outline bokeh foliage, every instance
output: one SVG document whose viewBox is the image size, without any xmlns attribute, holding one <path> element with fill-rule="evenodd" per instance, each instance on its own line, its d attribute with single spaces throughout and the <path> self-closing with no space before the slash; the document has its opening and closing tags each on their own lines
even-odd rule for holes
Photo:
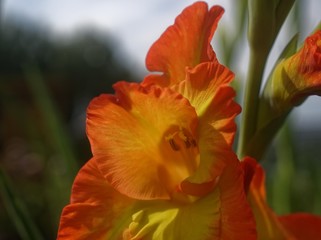
<svg viewBox="0 0 321 240">
<path fill-rule="evenodd" d="M 112 37 L 94 30 L 83 30 L 67 38 L 51 37 L 49 32 L 42 28 L 26 23 L 7 22 L 2 24 L 0 38 L 0 119 L 1 123 L 0 148 L 0 239 L 55 239 L 62 207 L 68 203 L 72 182 L 79 168 L 91 157 L 90 148 L 85 133 L 85 113 L 87 105 L 92 98 L 102 93 L 112 93 L 112 83 L 121 80 L 137 80 L 137 76 L 122 62 L 116 51 L 117 47 L 116 42 Z"/>
</svg>

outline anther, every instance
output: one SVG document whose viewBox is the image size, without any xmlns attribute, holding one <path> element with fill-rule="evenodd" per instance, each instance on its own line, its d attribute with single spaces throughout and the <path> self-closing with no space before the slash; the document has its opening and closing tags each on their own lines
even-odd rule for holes
<svg viewBox="0 0 321 240">
<path fill-rule="evenodd" d="M 179 151 L 183 148 L 185 147 L 187 149 L 197 147 L 197 144 L 195 140 L 191 137 L 184 133 L 184 129 L 181 129 L 181 127 L 178 131 L 174 131 L 170 134 L 168 134 L 165 138 L 169 143 L 169 144 L 174 151 Z"/>
<path fill-rule="evenodd" d="M 192 138 L 186 138 L 185 142 L 184 140 L 186 148 L 195 147 L 197 146 L 196 141 Z"/>
<path fill-rule="evenodd" d="M 173 140 L 172 138 L 168 140 L 171 147 L 174 151 L 179 151 L 180 149 L 180 147 L 175 143 L 174 138 Z"/>
</svg>

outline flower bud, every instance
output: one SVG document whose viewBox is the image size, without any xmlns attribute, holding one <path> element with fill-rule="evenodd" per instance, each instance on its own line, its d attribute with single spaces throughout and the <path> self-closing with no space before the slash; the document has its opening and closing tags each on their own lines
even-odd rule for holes
<svg viewBox="0 0 321 240">
<path fill-rule="evenodd" d="M 280 62 L 275 69 L 271 78 L 268 82 L 263 94 L 264 98 L 268 100 L 272 108 L 273 108 L 279 113 L 289 110 L 294 106 L 300 105 L 309 95 L 321 95 L 321 31 L 317 31 L 306 39 L 304 45 L 296 54 Z"/>
<path fill-rule="evenodd" d="M 319 30 L 306 39 L 302 48 L 291 56 L 289 54 L 293 53 L 296 45 L 296 37 L 293 38 L 283 52 L 279 61 L 268 80 L 266 85 L 260 98 L 258 123 L 256 132 L 248 146 L 247 152 L 251 157 L 261 158 L 265 150 L 283 123 L 292 108 L 299 105 L 310 95 L 321 95 L 321 31 Z"/>
</svg>

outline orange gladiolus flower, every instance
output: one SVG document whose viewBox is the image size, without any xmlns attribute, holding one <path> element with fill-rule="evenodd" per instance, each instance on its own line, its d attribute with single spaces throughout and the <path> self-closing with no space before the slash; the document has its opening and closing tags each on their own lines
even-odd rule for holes
<svg viewBox="0 0 321 240">
<path fill-rule="evenodd" d="M 321 239 L 321 217 L 306 213 L 297 213 L 284 216 L 277 216 L 268 206 L 266 198 L 265 185 L 265 174 L 263 169 L 254 159 L 246 157 L 242 162 L 245 173 L 245 187 L 248 192 L 248 199 L 256 220 L 257 232 L 257 236 L 259 240 L 294 240 L 317 239 Z"/>
<path fill-rule="evenodd" d="M 87 133 L 91 144 L 93 157 L 78 173 L 73 186 L 70 204 L 64 208 L 59 228 L 58 239 L 150 239 L 183 240 L 226 239 L 256 239 L 254 219 L 244 191 L 242 167 L 231 148 L 236 128 L 234 119 L 241 109 L 233 100 L 235 93 L 228 85 L 234 76 L 227 68 L 219 64 L 211 47 L 210 42 L 218 21 L 223 12 L 221 7 L 215 6 L 208 10 L 207 5 L 201 1 L 185 9 L 175 22 L 152 47 L 147 57 L 147 66 L 149 70 L 163 72 L 163 75 L 148 75 L 141 84 L 121 82 L 114 85 L 115 95 L 102 95 L 91 101 L 87 114 Z"/>
</svg>

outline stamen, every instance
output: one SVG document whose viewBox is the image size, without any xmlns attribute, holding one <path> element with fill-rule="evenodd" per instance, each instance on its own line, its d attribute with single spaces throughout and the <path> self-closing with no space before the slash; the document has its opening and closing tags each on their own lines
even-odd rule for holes
<svg viewBox="0 0 321 240">
<path fill-rule="evenodd" d="M 179 151 L 180 149 L 180 148 L 175 142 L 173 138 L 171 138 L 168 140 L 170 145 L 174 151 Z"/>
<path fill-rule="evenodd" d="M 170 134 L 165 137 L 166 141 L 168 141 L 171 147 L 174 151 L 178 151 L 182 149 L 181 148 L 185 146 L 186 149 L 193 147 L 193 148 L 197 146 L 197 144 L 195 140 L 184 133 L 184 129 L 180 128 L 181 129 L 177 130 Z"/>
<path fill-rule="evenodd" d="M 195 147 L 197 146 L 197 144 L 195 140 L 196 139 L 191 138 L 187 138 L 185 142 L 185 144 L 186 148 Z"/>
</svg>

